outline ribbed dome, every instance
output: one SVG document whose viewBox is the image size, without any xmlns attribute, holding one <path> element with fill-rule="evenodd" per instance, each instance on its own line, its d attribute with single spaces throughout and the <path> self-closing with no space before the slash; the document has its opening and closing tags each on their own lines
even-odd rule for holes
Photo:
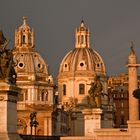
<svg viewBox="0 0 140 140">
<path fill-rule="evenodd" d="M 48 81 L 50 76 L 48 70 L 46 63 L 44 61 L 40 55 L 40 54 L 35 51 L 34 44 L 34 32 L 31 30 L 26 21 L 26 19 L 27 18 L 23 17 L 23 22 L 21 26 L 16 30 L 15 35 L 15 46 L 13 52 L 14 58 L 15 64 L 16 62 L 16 67 L 15 67 L 17 74 L 17 82 L 22 81 L 37 81 L 44 82 Z"/>
<path fill-rule="evenodd" d="M 71 72 L 82 71 L 80 70 L 85 71 L 92 71 L 96 73 L 101 73 L 105 74 L 105 68 L 104 63 L 102 59 L 98 53 L 94 50 L 90 48 L 76 48 L 74 49 L 67 54 L 62 61 L 60 67 L 59 73 L 62 73 L 68 71 L 66 72 Z"/>
<path fill-rule="evenodd" d="M 40 74 L 44 74 L 48 75 L 48 69 L 44 61 L 40 55 L 36 52 L 21 52 L 19 53 L 15 52 L 14 54 L 14 58 L 15 62 L 18 62 L 16 68 L 17 73 L 33 73 Z"/>
</svg>

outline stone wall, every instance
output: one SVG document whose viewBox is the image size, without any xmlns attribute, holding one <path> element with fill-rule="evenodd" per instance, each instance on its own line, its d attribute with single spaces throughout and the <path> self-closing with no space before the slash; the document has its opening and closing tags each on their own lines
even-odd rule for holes
<svg viewBox="0 0 140 140">
<path fill-rule="evenodd" d="M 140 140 L 140 121 L 128 121 L 128 129 L 120 129 L 122 128 L 118 129 L 117 128 L 111 129 L 107 128 L 95 129 L 94 132 L 94 136 L 90 136 L 76 137 L 61 137 L 60 140 Z"/>
</svg>

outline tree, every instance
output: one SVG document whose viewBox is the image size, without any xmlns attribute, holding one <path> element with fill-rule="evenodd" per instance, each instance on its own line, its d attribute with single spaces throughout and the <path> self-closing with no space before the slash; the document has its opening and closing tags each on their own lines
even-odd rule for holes
<svg viewBox="0 0 140 140">
<path fill-rule="evenodd" d="M 133 91 L 133 96 L 138 99 L 140 99 L 140 89 L 137 89 Z"/>
</svg>

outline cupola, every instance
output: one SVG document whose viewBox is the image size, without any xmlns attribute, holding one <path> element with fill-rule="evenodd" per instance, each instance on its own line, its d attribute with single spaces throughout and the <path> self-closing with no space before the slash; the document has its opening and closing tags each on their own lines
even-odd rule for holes
<svg viewBox="0 0 140 140">
<path fill-rule="evenodd" d="M 89 31 L 86 27 L 83 20 L 82 20 L 80 25 L 79 28 L 76 29 L 76 48 L 89 48 L 89 34 L 90 36 Z"/>
<path fill-rule="evenodd" d="M 34 46 L 34 31 L 30 29 L 30 28 L 27 23 L 27 18 L 25 17 L 23 17 L 23 22 L 21 26 L 17 29 L 16 28 L 15 35 L 15 49 L 24 48 L 24 49 L 27 48 L 33 48 Z"/>
</svg>

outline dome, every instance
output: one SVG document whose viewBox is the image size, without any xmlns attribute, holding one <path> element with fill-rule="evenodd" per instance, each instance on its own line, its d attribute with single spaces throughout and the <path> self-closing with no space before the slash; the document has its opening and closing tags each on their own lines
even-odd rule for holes
<svg viewBox="0 0 140 140">
<path fill-rule="evenodd" d="M 63 59 L 60 66 L 59 74 L 63 74 L 67 72 L 75 73 L 79 71 L 84 72 L 84 71 L 89 72 L 95 73 L 98 74 L 105 74 L 105 66 L 103 61 L 99 54 L 94 50 L 90 48 L 76 48 L 74 49 L 67 54 Z"/>
<path fill-rule="evenodd" d="M 106 120 L 108 121 L 112 116 L 109 104 L 107 80 L 105 65 L 102 58 L 101 57 L 95 50 L 90 47 L 90 39 L 89 41 L 90 35 L 89 30 L 85 25 L 83 20 L 80 25 L 76 30 L 75 39 L 75 48 L 67 53 L 62 60 L 60 64 L 58 78 L 58 87 L 59 103 L 64 110 L 67 111 L 73 112 L 78 120 L 80 120 L 82 125 L 82 121 L 81 117 L 83 114 L 83 110 L 88 108 L 96 108 L 101 107 L 103 111 L 102 122 L 100 123 L 104 125 Z M 110 126 L 112 126 L 112 119 L 109 123 Z M 93 97 L 98 97 L 98 102 L 95 101 L 97 100 Z M 98 89 L 97 94 L 94 91 L 96 89 Z M 92 90 L 93 88 L 93 92 L 91 96 L 91 88 Z M 85 127 L 81 125 L 80 125 L 81 129 Z M 89 102 L 91 101 L 91 98 L 93 102 Z M 81 116 L 80 114 L 81 111 Z"/>
<path fill-rule="evenodd" d="M 107 81 L 106 74 L 105 65 L 101 57 L 94 49 L 90 48 L 90 43 L 89 38 L 90 34 L 89 31 L 85 25 L 83 21 L 82 21 L 80 25 L 76 30 L 76 34 L 75 38 L 76 38 L 75 44 L 75 48 L 66 54 L 64 58 L 63 58 L 59 68 L 58 81 L 58 90 L 61 104 L 66 108 L 69 103 L 71 104 L 70 100 L 71 98 L 74 102 L 76 100 L 78 104 L 79 104 L 83 103 L 85 99 L 88 95 L 88 92 L 92 83 L 94 82 L 96 76 L 99 76 L 103 87 L 103 93 L 107 93 Z M 108 100 L 104 99 L 104 103 Z"/>
<path fill-rule="evenodd" d="M 17 82 L 24 81 L 29 82 L 34 81 L 39 82 L 39 81 L 43 83 L 50 81 L 52 81 L 52 77 L 49 75 L 48 68 L 45 62 L 41 56 L 40 55 L 40 54 L 35 51 L 34 44 L 34 33 L 27 24 L 26 19 L 27 18 L 23 17 L 23 22 L 21 26 L 16 30 L 15 35 L 15 46 L 13 52 L 14 60 L 16 64 L 15 71 L 16 69 L 17 75 Z"/>
<path fill-rule="evenodd" d="M 41 76 L 42 75 L 46 76 L 50 75 L 48 73 L 48 69 L 43 59 L 38 53 L 34 51 L 35 52 L 29 52 L 31 53 L 27 52 L 15 52 L 14 50 L 14 60 L 17 64 L 16 69 L 16 71 L 19 75 L 19 73 L 22 74 L 36 74 L 36 76 L 39 75 Z"/>
<path fill-rule="evenodd" d="M 64 75 L 68 73 L 75 74 L 75 76 L 79 73 L 85 74 L 87 75 L 89 73 L 100 75 L 105 75 L 106 73 L 105 69 L 105 65 L 101 57 L 94 49 L 90 48 L 89 41 L 89 32 L 87 28 L 85 26 L 83 21 L 82 20 L 80 27 L 77 29 L 76 34 L 76 47 L 72 50 L 66 54 L 62 61 L 60 65 L 59 72 L 59 76 Z"/>
</svg>

